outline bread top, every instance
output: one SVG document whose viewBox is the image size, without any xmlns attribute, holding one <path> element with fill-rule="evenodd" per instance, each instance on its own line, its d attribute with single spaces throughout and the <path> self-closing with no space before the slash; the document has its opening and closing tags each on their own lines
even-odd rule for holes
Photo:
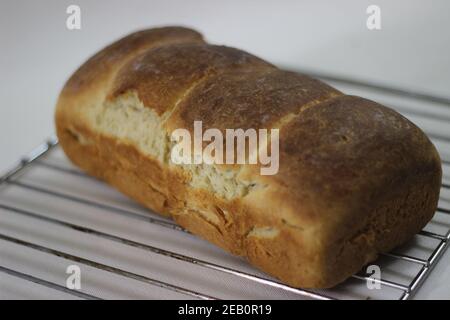
<svg viewBox="0 0 450 320">
<path fill-rule="evenodd" d="M 139 31 L 131 34 L 111 44 L 100 51 L 85 62 L 68 80 L 63 89 L 65 94 L 74 93 L 79 93 L 84 90 L 88 90 L 103 78 L 109 76 L 130 59 L 149 49 L 170 44 L 181 43 L 204 43 L 202 35 L 194 30 L 182 27 L 165 27 Z"/>
<path fill-rule="evenodd" d="M 160 115 L 174 108 L 178 101 L 182 101 L 199 83 L 217 74 L 242 70 L 248 71 L 267 70 L 275 70 L 274 66 L 250 54 L 237 49 L 224 46 L 217 46 L 204 43 L 173 43 L 149 50 L 133 59 L 119 71 L 108 98 L 113 99 L 130 90 L 135 90 L 145 106 L 149 106 Z"/>
<path fill-rule="evenodd" d="M 195 87 L 179 104 L 167 122 L 168 129 L 172 130 L 178 127 L 186 127 L 192 125 L 193 121 L 201 119 L 205 128 L 217 128 L 223 131 L 227 128 L 257 129 L 265 129 L 278 128 L 283 125 L 283 121 L 296 115 L 306 108 L 341 94 L 340 92 L 319 81 L 303 75 L 278 69 L 253 70 L 249 73 L 248 69 L 243 71 L 221 73 L 207 78 Z"/>
<path fill-rule="evenodd" d="M 352 220 L 365 212 L 377 199 L 408 180 L 424 174 L 434 175 L 437 186 L 441 173 L 440 160 L 436 149 L 420 129 L 395 111 L 363 98 L 347 96 L 322 82 L 303 75 L 279 69 L 259 58 L 237 49 L 207 44 L 196 31 L 178 27 L 168 27 L 142 31 L 130 35 L 103 49 L 77 70 L 67 83 L 60 97 L 57 114 L 82 119 L 92 106 L 92 96 L 100 104 L 118 99 L 121 95 L 134 92 L 145 107 L 153 111 L 164 120 L 163 126 L 168 133 L 177 128 L 188 128 L 192 133 L 194 120 L 202 120 L 204 128 L 233 129 L 280 128 L 280 170 L 274 176 L 260 176 L 258 165 L 231 166 L 238 174 L 235 179 L 249 180 L 262 186 L 246 195 L 245 201 L 276 216 L 281 214 L 295 225 L 313 221 L 333 225 L 332 221 L 347 216 Z"/>
<path fill-rule="evenodd" d="M 352 211 L 351 208 L 363 215 L 370 211 L 379 198 L 388 194 L 407 181 L 429 175 L 436 175 L 436 181 L 440 181 L 440 162 L 438 153 L 427 137 L 418 127 L 396 112 L 375 102 L 360 97 L 344 95 L 329 100 L 307 109 L 280 129 L 280 169 L 278 174 L 269 179 L 277 181 L 277 185 L 285 185 L 286 198 L 298 199 L 297 205 L 301 205 L 300 194 L 305 193 L 304 197 L 317 197 L 317 202 L 330 206 L 328 212 L 334 212 L 340 207 L 345 211 Z M 434 187 L 439 189 L 439 183 Z"/>
</svg>

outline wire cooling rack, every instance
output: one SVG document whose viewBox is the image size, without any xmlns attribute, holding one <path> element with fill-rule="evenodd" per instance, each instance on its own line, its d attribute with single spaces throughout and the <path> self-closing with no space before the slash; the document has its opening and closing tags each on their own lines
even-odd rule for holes
<svg viewBox="0 0 450 320">
<path fill-rule="evenodd" d="M 319 74 L 312 74 L 348 93 L 368 97 L 390 106 L 403 114 L 424 129 L 437 147 L 442 157 L 444 174 L 439 207 L 432 221 L 406 245 L 391 252 L 382 254 L 374 264 L 381 268 L 381 280 L 362 271 L 335 288 L 327 290 L 304 290 L 285 285 L 252 268 L 243 259 L 231 256 L 210 244 L 195 237 L 172 222 L 141 207 L 100 182 L 86 175 L 69 163 L 58 146 L 57 139 L 53 137 L 34 150 L 0 179 L 0 298 L 53 298 L 110 299 L 118 298 L 229 299 L 410 299 L 415 295 L 448 247 L 450 236 L 450 100 L 448 99 Z M 81 289 L 68 289 L 67 282 L 71 274 L 66 267 L 79 266 Z M 378 284 L 380 289 L 371 289 L 367 282 Z"/>
</svg>

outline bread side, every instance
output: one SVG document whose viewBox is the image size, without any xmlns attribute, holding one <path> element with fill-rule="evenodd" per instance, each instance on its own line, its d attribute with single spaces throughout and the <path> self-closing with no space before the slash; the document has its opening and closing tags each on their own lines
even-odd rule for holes
<svg viewBox="0 0 450 320">
<path fill-rule="evenodd" d="M 135 41 L 140 36 L 132 35 L 103 50 L 78 70 L 63 89 L 57 105 L 56 126 L 61 145 L 70 159 L 87 172 L 106 181 L 134 199 L 157 212 L 173 217 L 181 226 L 235 254 L 247 257 L 254 265 L 289 284 L 300 287 L 330 287 L 344 280 L 376 257 L 379 252 L 389 250 L 405 241 L 422 228 L 433 215 L 438 199 L 441 175 L 440 161 L 435 148 L 419 129 L 394 111 L 362 98 L 350 97 L 314 79 L 281 70 L 256 57 L 236 49 L 205 44 L 197 32 L 181 28 L 164 28 L 145 31 L 145 40 Z M 192 130 L 193 120 L 201 120 L 205 129 L 248 128 L 280 128 L 280 172 L 273 176 L 261 176 L 257 165 L 176 165 L 170 162 L 170 132 L 178 127 Z"/>
</svg>

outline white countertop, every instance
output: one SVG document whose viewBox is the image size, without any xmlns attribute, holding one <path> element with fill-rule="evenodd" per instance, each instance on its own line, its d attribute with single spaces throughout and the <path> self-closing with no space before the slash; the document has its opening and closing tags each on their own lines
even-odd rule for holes
<svg viewBox="0 0 450 320">
<path fill-rule="evenodd" d="M 450 97 L 450 33 L 448 25 L 450 17 L 450 1 L 436 1 L 404 0 L 388 1 L 292 1 L 136 1 L 107 1 L 103 0 L 51 1 L 1 0 L 0 5 L 0 96 L 2 104 L 0 111 L 0 173 L 4 171 L 22 156 L 53 133 L 53 110 L 58 93 L 67 77 L 89 56 L 108 43 L 127 33 L 142 28 L 160 25 L 184 25 L 199 29 L 210 42 L 233 46 L 247 50 L 276 64 L 373 81 L 389 85 Z M 445 255 L 419 293 L 418 298 L 450 298 L 450 251 Z M 381 9 L 381 30 L 371 31 L 366 28 L 366 7 L 376 3 Z M 69 31 L 66 27 L 66 9 L 72 3 L 81 7 L 81 30 Z"/>
</svg>

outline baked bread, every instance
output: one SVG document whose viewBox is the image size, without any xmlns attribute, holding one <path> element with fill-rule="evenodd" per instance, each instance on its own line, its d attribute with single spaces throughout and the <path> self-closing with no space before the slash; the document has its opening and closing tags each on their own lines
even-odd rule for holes
<svg viewBox="0 0 450 320">
<path fill-rule="evenodd" d="M 319 81 L 300 74 L 282 70 L 246 52 L 228 47 L 207 44 L 197 31 L 179 27 L 164 27 L 136 32 L 110 45 L 92 57 L 71 76 L 61 92 L 56 109 L 56 129 L 61 146 L 71 161 L 88 173 L 107 182 L 125 194 L 158 213 L 171 217 L 182 227 L 236 255 L 244 256 L 256 267 L 294 287 L 315 288 L 331 287 L 341 282 L 375 259 L 380 252 L 388 251 L 408 240 L 432 219 L 437 205 L 441 180 L 441 163 L 436 149 L 422 131 L 404 117 L 390 109 L 366 99 L 346 95 Z M 179 127 L 192 131 L 194 120 L 201 120 L 204 129 L 279 128 L 279 172 L 274 175 L 260 175 L 260 164 L 178 165 L 171 162 L 171 132 Z"/>
</svg>

